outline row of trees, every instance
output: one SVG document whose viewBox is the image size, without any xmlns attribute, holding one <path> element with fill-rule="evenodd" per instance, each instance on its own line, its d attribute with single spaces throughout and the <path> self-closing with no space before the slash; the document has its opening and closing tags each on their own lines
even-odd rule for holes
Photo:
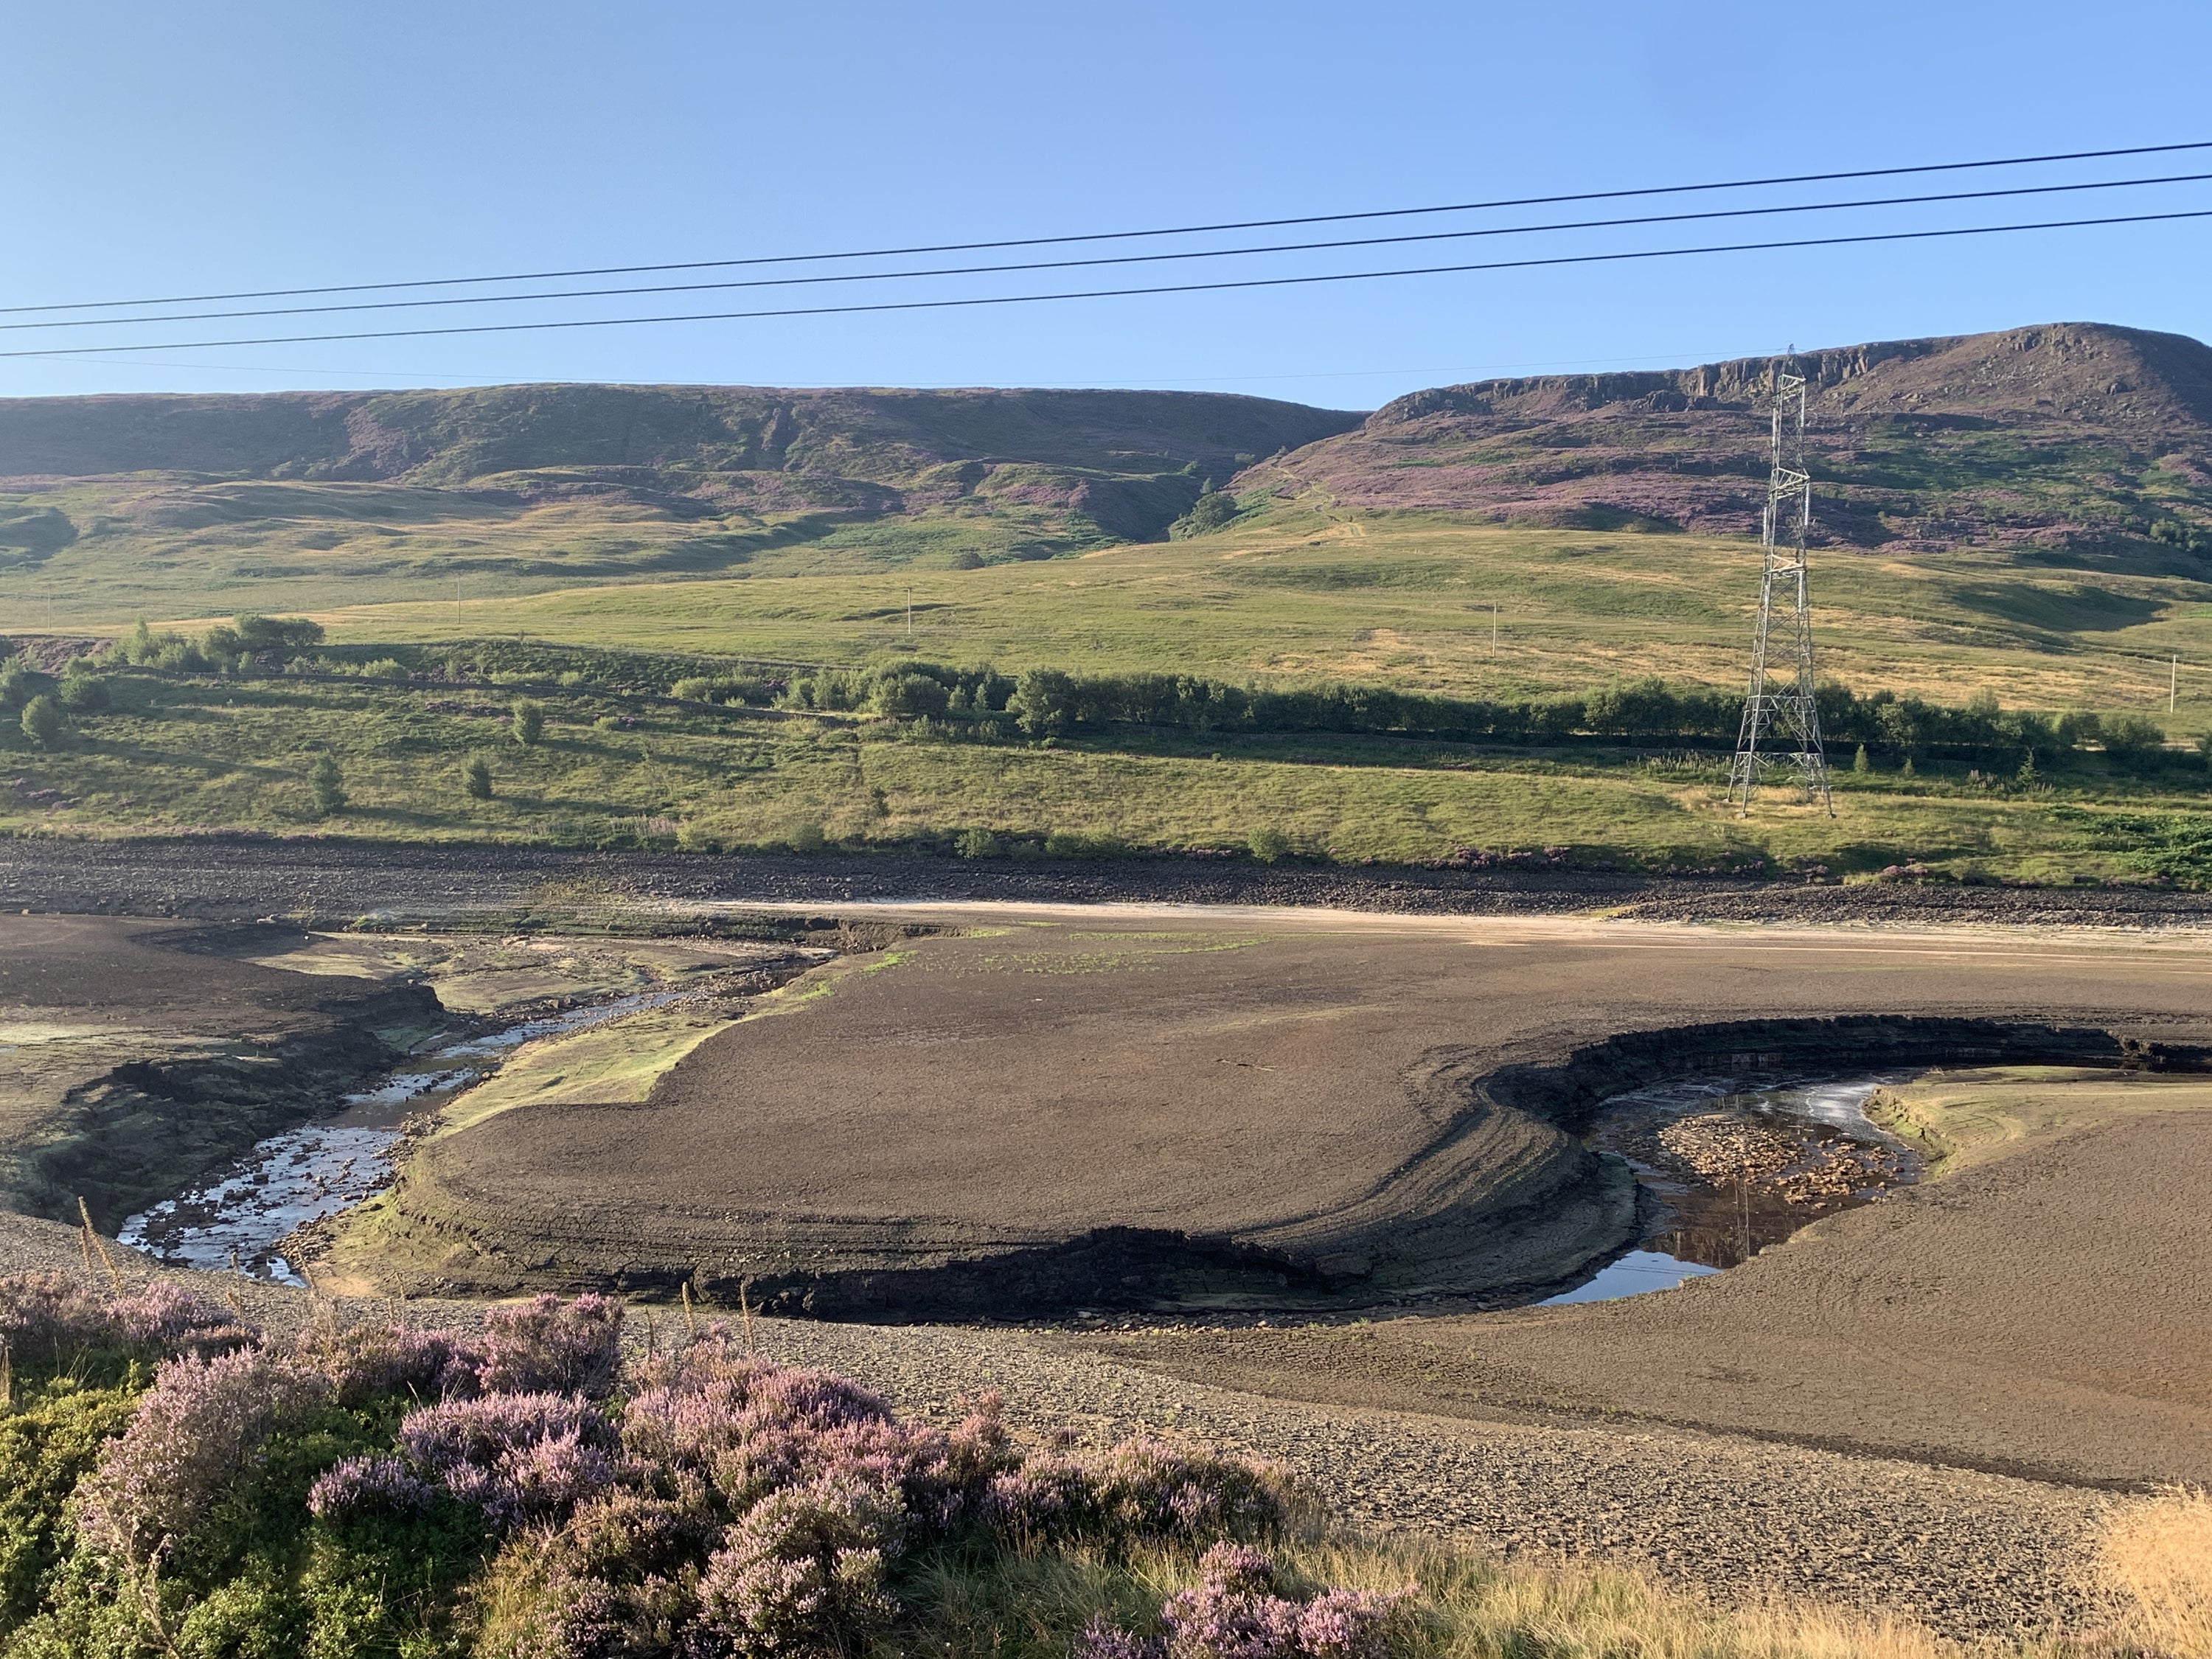
<svg viewBox="0 0 2212 1659">
<path fill-rule="evenodd" d="M 1035 738 L 1132 726 L 1207 734 L 1218 732 L 1396 735 L 1448 740 L 1517 743 L 1601 738 L 1643 744 L 1712 746 L 1732 743 L 1739 732 L 1741 695 L 1647 677 L 1574 693 L 1505 699 L 1460 698 L 1345 683 L 1285 690 L 1238 685 L 1193 674 L 1080 675 L 1036 668 L 1012 678 L 989 668 L 954 668 L 923 661 L 901 661 L 863 670 L 833 671 L 791 681 L 780 701 L 787 708 L 867 711 L 890 717 L 997 720 Z M 1847 686 L 1826 684 L 1816 693 L 1826 739 L 1899 757 L 1992 762 L 2094 746 L 2130 764 L 2151 762 L 2164 751 L 2165 731 L 2145 716 L 2005 709 L 1987 692 L 1963 705 L 1947 705 L 1883 690 L 1862 697 Z"/>
<path fill-rule="evenodd" d="M 258 666 L 281 666 L 322 642 L 325 632 L 320 624 L 303 617 L 271 617 L 246 612 L 227 624 L 216 624 L 197 639 L 169 630 L 154 631 L 142 617 L 132 631 L 106 646 L 95 659 L 103 665 L 141 666 L 179 672 L 249 672 Z"/>
</svg>

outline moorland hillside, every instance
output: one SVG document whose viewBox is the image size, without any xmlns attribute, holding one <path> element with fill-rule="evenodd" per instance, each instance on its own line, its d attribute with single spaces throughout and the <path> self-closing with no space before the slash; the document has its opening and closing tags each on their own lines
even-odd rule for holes
<svg viewBox="0 0 2212 1659">
<path fill-rule="evenodd" d="M 2083 555 L 2201 576 L 2212 568 L 2212 348 L 2189 337 L 2093 324 L 2063 324 L 1970 336 L 1881 343 L 1803 353 L 1788 361 L 1810 381 L 1808 447 L 1819 495 L 1818 532 L 1827 541 L 1909 553 L 1984 547 L 2032 562 Z M 1765 476 L 1772 361 L 1760 357 L 1677 370 L 1491 380 L 1413 392 L 1384 405 L 1359 427 L 1246 471 L 1237 488 L 1291 495 L 1318 489 L 1342 509 L 1443 509 L 1528 526 L 1756 534 Z"/>
<path fill-rule="evenodd" d="M 324 583 L 465 571 L 599 576 L 724 568 L 763 550 L 844 533 L 893 558 L 941 548 L 976 559 L 1029 556 L 1162 535 L 1207 486 L 1260 458 L 1355 426 L 1360 416 L 1254 398 L 1211 393 L 1013 390 L 822 390 L 547 385 L 363 393 L 49 398 L 0 400 L 0 566 L 27 574 L 59 555 L 63 567 L 180 562 L 216 585 L 307 578 Z"/>
</svg>

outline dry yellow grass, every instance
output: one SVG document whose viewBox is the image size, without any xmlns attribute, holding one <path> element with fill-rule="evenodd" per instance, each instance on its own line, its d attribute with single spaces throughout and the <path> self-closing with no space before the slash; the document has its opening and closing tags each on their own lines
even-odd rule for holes
<svg viewBox="0 0 2212 1659">
<path fill-rule="evenodd" d="M 2177 1659 L 2203 1659 L 2212 1655 L 2212 1497 L 2199 1490 L 2179 1489 L 2119 1510 L 2106 1527 L 2100 1562 L 2106 1583 L 2125 1597 L 2132 1613 L 2125 1621 L 2125 1635 L 2151 1653 Z"/>
</svg>

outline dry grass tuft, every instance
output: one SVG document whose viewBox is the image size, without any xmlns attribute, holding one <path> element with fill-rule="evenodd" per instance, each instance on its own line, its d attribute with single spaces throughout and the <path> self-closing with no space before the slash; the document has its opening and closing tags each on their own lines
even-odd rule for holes
<svg viewBox="0 0 2212 1659">
<path fill-rule="evenodd" d="M 2128 1634 L 2155 1654 L 2179 1659 L 2212 1659 L 2212 1496 L 2201 1490 L 2179 1489 L 2118 1511 L 2105 1531 L 2101 1564 L 2106 1584 L 2124 1595 L 2134 1611 Z"/>
</svg>

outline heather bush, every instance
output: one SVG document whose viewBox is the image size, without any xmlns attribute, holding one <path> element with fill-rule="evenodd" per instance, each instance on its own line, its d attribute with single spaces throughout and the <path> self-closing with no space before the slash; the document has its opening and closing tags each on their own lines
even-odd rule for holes
<svg viewBox="0 0 2212 1659">
<path fill-rule="evenodd" d="M 484 1392 L 532 1392 L 549 1390 L 603 1398 L 612 1388 L 619 1369 L 623 1305 L 606 1297 L 586 1295 L 566 1304 L 551 1295 L 541 1295 L 528 1304 L 496 1309 L 486 1318 L 478 1381 Z"/>
<path fill-rule="evenodd" d="M 94 1549 L 131 1564 L 156 1561 L 202 1521 L 225 1487 L 249 1467 L 270 1434 L 325 1401 L 331 1390 L 324 1378 L 260 1348 L 246 1348 L 210 1359 L 190 1354 L 163 1364 L 126 1431 L 108 1447 L 77 1492 L 80 1532 Z"/>
<path fill-rule="evenodd" d="M 183 1353 L 208 1354 L 240 1347 L 253 1340 L 258 1334 L 228 1310 L 160 1281 L 129 1293 L 105 1296 L 92 1291 L 83 1280 L 59 1273 L 40 1273 L 0 1277 L 0 1339 L 15 1370 L 65 1369 L 99 1356 L 151 1361 Z"/>
<path fill-rule="evenodd" d="M 342 1330 L 319 1325 L 310 1328 L 296 1343 L 294 1354 L 300 1363 L 325 1377 L 331 1384 L 337 1405 L 352 1409 L 394 1396 L 415 1401 L 475 1395 L 484 1358 L 479 1350 L 443 1333 L 373 1323 Z"/>
<path fill-rule="evenodd" d="M 1012 1536 L 1038 1541 L 1088 1539 L 1135 1541 L 1194 1541 L 1263 1539 L 1284 1529 L 1293 1518 L 1294 1495 L 1288 1473 L 1278 1466 L 1155 1440 L 1133 1439 L 1103 1451 L 1036 1455 L 991 1480 L 986 1510 L 992 1524 Z"/>
<path fill-rule="evenodd" d="M 583 1499 L 609 1487 L 616 1478 L 614 1427 L 604 1414 L 581 1400 L 550 1393 L 500 1394 L 419 1408 L 402 1420 L 397 1439 L 406 1466 L 422 1482 L 441 1485 L 455 1498 L 480 1510 L 494 1526 L 509 1529 L 528 1522 L 562 1521 Z"/>
<path fill-rule="evenodd" d="M 890 1622 L 898 1608 L 889 1583 L 890 1569 L 903 1550 L 908 1516 L 897 1490 L 847 1475 L 830 1475 L 775 1492 L 758 1503 L 730 1530 L 726 1545 L 711 1557 L 699 1586 L 700 1617 L 687 1642 L 687 1651 L 702 1658 L 726 1654 L 758 1659 L 788 1654 L 836 1653 Z"/>
<path fill-rule="evenodd" d="M 548 1297 L 493 1311 L 474 1339 L 387 1325 L 317 1326 L 286 1344 L 260 1344 L 228 1313 L 167 1285 L 105 1297 L 70 1278 L 0 1279 L 0 1329 L 11 1353 L 59 1356 L 47 1375 L 27 1377 L 0 1430 L 0 1653 L 68 1659 L 142 1653 L 499 1655 L 557 1659 L 618 1654 L 680 1659 L 825 1654 L 899 1637 L 939 1562 L 1060 1546 L 1192 1550 L 1222 1538 L 1265 1538 L 1290 1514 L 1283 1475 L 1264 1466 L 1147 1441 L 1091 1453 L 1033 1451 L 1015 1443 L 993 1397 L 950 1426 L 899 1418 L 881 1398 L 843 1377 L 754 1358 L 719 1327 L 674 1352 L 623 1369 L 618 1304 Z M 65 1367 L 95 1352 L 113 1357 L 121 1381 L 97 1390 Z M 1354 1659 L 1364 1650 L 1302 1634 L 1297 1652 Z M 1315 1632 L 1333 1602 L 1297 1602 L 1297 1630 Z M 1366 1630 L 1349 1603 L 1344 1629 Z"/>
</svg>

